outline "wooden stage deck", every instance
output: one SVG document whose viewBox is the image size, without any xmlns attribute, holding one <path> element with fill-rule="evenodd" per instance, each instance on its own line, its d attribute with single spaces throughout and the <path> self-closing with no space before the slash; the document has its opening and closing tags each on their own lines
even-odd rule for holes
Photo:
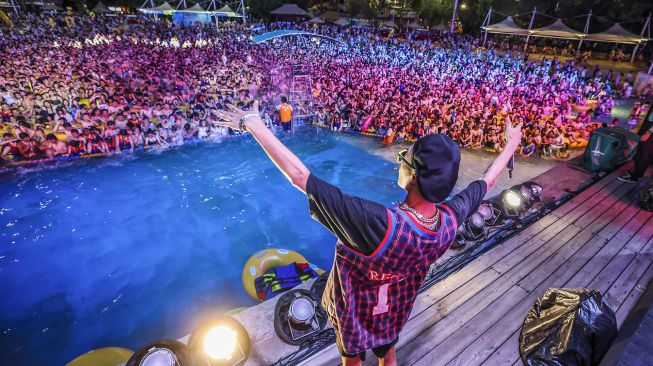
<svg viewBox="0 0 653 366">
<path fill-rule="evenodd" d="M 402 332 L 397 350 L 400 365 L 520 365 L 518 339 L 524 318 L 536 299 L 551 287 L 584 287 L 599 290 L 615 313 L 620 327 L 653 275 L 653 213 L 641 210 L 636 204 L 635 185 L 621 182 L 615 179 L 624 169 L 622 168 L 587 189 L 562 206 L 513 237 L 473 261 L 458 272 L 448 277 L 419 296 L 407 325 Z M 303 363 L 307 365 L 333 365 L 339 363 L 336 350 L 333 346 Z M 367 364 L 372 365 L 378 361 L 368 353 Z"/>
</svg>

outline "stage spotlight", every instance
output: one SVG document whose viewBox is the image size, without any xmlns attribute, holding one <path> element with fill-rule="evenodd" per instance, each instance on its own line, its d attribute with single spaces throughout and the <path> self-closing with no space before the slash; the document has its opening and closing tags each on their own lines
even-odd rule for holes
<svg viewBox="0 0 653 366">
<path fill-rule="evenodd" d="M 227 316 L 220 316 L 204 324 L 193 332 L 189 340 L 188 347 L 196 365 L 219 366 L 235 366 L 244 364 L 249 354 L 250 348 L 250 343 L 249 336 L 245 328 L 234 318 Z"/>
<path fill-rule="evenodd" d="M 485 229 L 485 220 L 481 213 L 477 212 L 464 221 L 462 233 L 463 237 L 466 241 L 473 241 L 475 242 L 486 238 L 487 231 Z"/>
<path fill-rule="evenodd" d="M 293 345 L 299 345 L 308 337 L 318 332 L 324 328 L 327 318 L 325 311 L 320 307 L 314 294 L 310 291 L 302 289 L 296 289 L 287 292 L 282 295 L 277 302 L 275 309 L 274 326 L 275 331 L 279 338 L 286 343 Z"/>
<path fill-rule="evenodd" d="M 518 218 L 525 209 L 524 199 L 522 197 L 520 190 L 516 190 L 513 188 L 506 190 L 501 193 L 501 206 L 502 212 L 506 218 Z"/>
<path fill-rule="evenodd" d="M 186 345 L 176 340 L 161 340 L 147 345 L 133 354 L 126 364 L 126 366 L 190 366 L 191 364 Z"/>
<path fill-rule="evenodd" d="M 522 184 L 526 189 L 530 190 L 530 193 L 534 202 L 541 202 L 542 200 L 543 187 L 540 185 L 536 183 L 532 182 L 526 182 Z"/>
<path fill-rule="evenodd" d="M 495 226 L 500 224 L 501 216 L 501 211 L 494 206 L 491 202 L 485 201 L 478 207 L 480 208 L 476 211 L 483 217 L 486 226 Z"/>
</svg>

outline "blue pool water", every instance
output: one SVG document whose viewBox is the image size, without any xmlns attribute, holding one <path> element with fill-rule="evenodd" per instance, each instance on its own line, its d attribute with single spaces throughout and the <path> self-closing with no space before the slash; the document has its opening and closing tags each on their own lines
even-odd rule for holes
<svg viewBox="0 0 653 366">
<path fill-rule="evenodd" d="M 306 196 L 290 185 L 251 137 L 238 137 L 215 143 L 206 143 L 132 157 L 116 157 L 68 162 L 37 169 L 31 168 L 0 175 L 0 294 L 0 365 L 60 365 L 93 348 L 119 346 L 135 349 L 155 339 L 182 337 L 208 316 L 220 314 L 232 308 L 254 304 L 242 288 L 240 275 L 245 261 L 253 252 L 270 247 L 288 248 L 299 252 L 321 268 L 329 268 L 333 258 L 334 237 L 309 217 Z M 335 134 L 309 127 L 283 138 L 313 172 L 348 193 L 362 196 L 388 205 L 402 197 L 402 190 L 396 186 L 396 163 L 392 162 L 400 146 L 382 147 L 378 140 Z M 459 187 L 479 178 L 491 160 L 491 155 L 463 153 Z M 524 161 L 514 181 L 522 181 L 547 170 L 554 163 Z M 504 178 L 499 185 L 504 187 L 514 183 Z"/>
</svg>

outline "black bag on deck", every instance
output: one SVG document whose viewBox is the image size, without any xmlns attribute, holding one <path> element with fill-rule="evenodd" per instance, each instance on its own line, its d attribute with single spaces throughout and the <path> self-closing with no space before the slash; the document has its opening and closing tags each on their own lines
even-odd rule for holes
<svg viewBox="0 0 653 366">
<path fill-rule="evenodd" d="M 653 211 L 653 179 L 650 179 L 643 187 L 640 192 L 640 197 L 639 203 L 642 209 L 649 211 Z"/>
<path fill-rule="evenodd" d="M 616 319 L 614 313 L 603 301 L 599 291 L 587 289 L 561 289 L 551 288 L 546 291 L 543 296 L 537 299 L 533 307 L 526 316 L 519 339 L 520 355 L 524 364 L 531 366 L 546 366 L 598 365 L 617 335 Z"/>
</svg>

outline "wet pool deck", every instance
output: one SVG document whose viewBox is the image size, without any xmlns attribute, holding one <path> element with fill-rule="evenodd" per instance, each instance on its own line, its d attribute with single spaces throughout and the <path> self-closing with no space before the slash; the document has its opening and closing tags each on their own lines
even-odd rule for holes
<svg viewBox="0 0 653 366">
<path fill-rule="evenodd" d="M 554 211 L 429 289 L 418 297 L 409 321 L 402 333 L 397 348 L 400 365 L 520 365 L 518 341 L 522 322 L 535 300 L 550 287 L 584 287 L 599 290 L 616 314 L 618 326 L 622 324 L 653 276 L 653 213 L 641 210 L 636 203 L 637 184 L 622 183 L 615 178 L 627 168 L 623 167 L 599 181 Z M 336 349 L 332 345 L 302 364 L 307 365 L 332 365 L 340 363 Z M 376 358 L 369 356 L 366 364 L 376 364 Z"/>
</svg>

